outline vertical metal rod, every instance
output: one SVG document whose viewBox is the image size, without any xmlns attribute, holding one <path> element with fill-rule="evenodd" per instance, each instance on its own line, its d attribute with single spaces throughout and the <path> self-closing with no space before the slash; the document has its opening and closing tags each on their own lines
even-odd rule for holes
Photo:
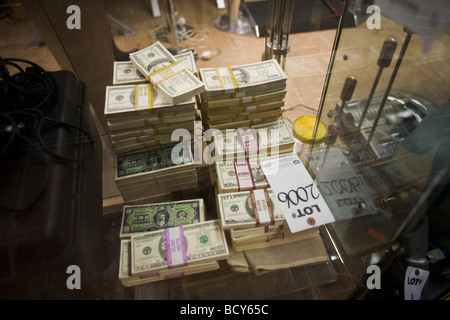
<svg viewBox="0 0 450 320">
<path fill-rule="evenodd" d="M 282 66 L 284 70 L 284 59 L 290 48 L 289 35 L 292 17 L 293 0 L 268 0 L 267 21 L 267 32 L 265 44 L 265 50 L 263 56 L 263 60 L 275 58 Z"/>
<path fill-rule="evenodd" d="M 406 51 L 413 33 L 407 31 L 407 35 L 404 42 L 400 53 L 394 69 L 387 87 L 373 124 L 364 149 L 362 155 L 366 151 L 374 134 L 377 125 L 380 117 L 382 113 L 386 102 L 389 95 L 399 69 Z"/>
<path fill-rule="evenodd" d="M 360 122 L 357 129 L 360 129 L 362 125 L 369 107 L 383 70 L 389 66 L 391 62 L 397 46 L 395 39 L 389 36 L 383 43 L 382 49 L 380 51 L 379 57 L 377 62 L 379 69 L 377 75 L 375 79 L 370 93 L 366 101 L 366 104 L 362 114 Z"/>
<path fill-rule="evenodd" d="M 179 50 L 178 44 L 176 36 L 176 13 L 175 0 L 165 0 L 166 21 L 167 21 L 169 29 L 169 38 L 171 46 L 171 49 L 177 54 Z"/>
<path fill-rule="evenodd" d="M 358 129 L 361 129 L 363 123 L 367 112 L 369 107 L 375 91 L 384 68 L 382 67 L 381 66 L 378 70 L 378 72 L 374 81 L 373 85 L 366 102 L 365 107 L 362 113 L 359 125 L 358 124 Z"/>
</svg>

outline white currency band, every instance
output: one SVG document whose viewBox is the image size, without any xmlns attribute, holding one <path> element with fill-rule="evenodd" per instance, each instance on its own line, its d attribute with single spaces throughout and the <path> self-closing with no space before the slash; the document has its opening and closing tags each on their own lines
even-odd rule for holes
<svg viewBox="0 0 450 320">
<path fill-rule="evenodd" d="M 176 227 L 170 228 L 165 229 L 165 240 L 166 248 L 167 264 L 169 268 L 177 266 L 184 265 L 187 263 L 185 242 L 183 228 L 181 225 L 180 227 Z"/>
<path fill-rule="evenodd" d="M 247 160 L 236 160 L 235 162 L 234 160 L 234 165 L 235 173 L 238 185 L 238 191 L 244 190 L 253 189 L 255 188 L 255 184 L 251 170 L 250 166 Z"/>
</svg>

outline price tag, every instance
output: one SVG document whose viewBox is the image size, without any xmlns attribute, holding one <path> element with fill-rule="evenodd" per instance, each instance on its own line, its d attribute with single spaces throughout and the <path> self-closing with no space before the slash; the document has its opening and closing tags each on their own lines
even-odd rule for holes
<svg viewBox="0 0 450 320">
<path fill-rule="evenodd" d="M 405 294 L 405 300 L 419 300 L 421 296 L 422 290 L 427 280 L 429 275 L 429 271 L 409 266 L 408 267 L 405 274 L 404 290 Z"/>
<path fill-rule="evenodd" d="M 294 233 L 335 221 L 334 217 L 306 168 L 296 154 L 280 157 L 276 156 L 260 162 L 260 166 L 264 173 L 274 193 L 283 212 L 291 232 Z"/>
</svg>

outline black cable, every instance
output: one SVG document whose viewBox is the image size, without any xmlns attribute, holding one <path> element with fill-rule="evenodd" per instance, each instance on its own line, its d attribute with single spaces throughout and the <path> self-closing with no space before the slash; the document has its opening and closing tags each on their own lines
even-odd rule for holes
<svg viewBox="0 0 450 320">
<path fill-rule="evenodd" d="M 44 178 L 41 182 L 41 186 L 32 201 L 25 203 L 18 208 L 11 209 L 2 205 L 0 208 L 9 211 L 17 211 L 26 209 L 34 203 L 40 196 L 45 188 L 50 172 L 51 158 L 71 162 L 78 162 L 87 160 L 96 154 L 96 143 L 88 131 L 77 125 L 55 119 L 47 114 L 51 112 L 52 103 L 56 97 L 55 85 L 51 76 L 41 67 L 35 63 L 24 59 L 16 58 L 0 58 L 0 161 L 9 161 L 21 156 L 28 146 L 37 151 L 44 160 L 45 164 Z M 52 136 L 47 133 L 58 128 L 63 128 L 67 130 L 76 130 L 73 136 L 68 132 L 68 140 L 62 141 L 68 145 L 72 144 L 78 147 L 88 141 L 92 146 L 92 152 L 88 154 L 83 153 L 83 157 L 67 157 L 52 150 L 48 138 Z M 27 64 L 25 68 L 19 64 Z"/>
<path fill-rule="evenodd" d="M 48 73 L 41 67 L 35 63 L 24 59 L 14 58 L 0 59 L 0 87 L 2 87 L 4 95 L 0 97 L 0 101 L 1 111 L 4 117 L 8 117 L 12 120 L 11 116 L 16 116 L 16 118 L 31 117 L 38 121 L 30 135 L 37 139 L 47 153 L 58 159 L 73 162 L 86 160 L 95 155 L 96 146 L 95 142 L 90 133 L 79 126 L 52 118 L 44 115 L 45 110 L 54 94 L 55 90 L 53 81 Z M 53 152 L 50 148 L 44 141 L 42 134 L 45 122 L 50 122 L 61 127 L 71 128 L 76 130 L 88 138 L 94 149 L 92 153 L 87 156 L 80 159 L 74 158 L 68 158 Z M 0 157 L 4 154 L 8 146 L 12 144 L 12 140 L 17 136 L 17 131 L 18 126 L 15 122 L 10 124 L 14 129 L 16 134 L 12 134 L 8 142 L 0 151 Z M 11 76 L 7 66 L 15 68 L 18 72 Z M 20 62 L 31 65 L 24 70 L 18 63 Z"/>
</svg>

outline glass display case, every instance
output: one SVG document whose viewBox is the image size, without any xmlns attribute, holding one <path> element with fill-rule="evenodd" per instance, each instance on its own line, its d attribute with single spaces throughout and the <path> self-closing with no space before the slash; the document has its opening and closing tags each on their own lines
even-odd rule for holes
<svg viewBox="0 0 450 320">
<path fill-rule="evenodd" d="M 450 155 L 449 142 L 450 105 L 449 101 L 450 43 L 450 30 L 448 26 L 449 5 L 435 1 L 431 3 L 394 1 L 375 1 L 365 7 L 367 14 L 361 20 L 361 12 L 348 10 L 344 13 L 360 18 L 357 27 L 338 29 L 315 127 L 316 134 L 322 125 L 328 129 L 324 138 L 316 135 L 307 152 L 307 165 L 337 220 L 326 227 L 351 273 L 363 275 L 370 265 L 377 265 L 397 276 L 389 284 L 381 282 L 381 291 L 365 289 L 354 293 L 356 298 L 369 294 L 386 297 L 409 298 L 403 295 L 406 268 L 410 267 L 431 271 L 428 291 L 423 291 L 426 297 L 435 297 L 441 293 L 438 288 L 448 288 L 448 262 L 445 257 L 449 231 L 448 196 Z M 353 9 L 356 1 L 348 1 Z"/>
<path fill-rule="evenodd" d="M 96 283 L 96 299 L 173 300 L 227 300 L 394 299 L 438 299 L 450 289 L 448 192 L 450 172 L 450 104 L 449 100 L 450 70 L 450 5 L 444 1 L 358 0 L 315 1 L 313 5 L 302 11 L 311 1 L 227 1 L 228 8 L 219 8 L 211 0 L 193 1 L 159 1 L 77 1 L 81 22 L 79 29 L 68 24 L 77 15 L 68 11 L 71 1 L 23 0 L 23 8 L 35 25 L 44 47 L 26 54 L 55 70 L 70 70 L 86 87 L 86 107 L 96 132 L 98 151 L 96 159 L 83 174 L 83 181 L 95 182 L 95 194 L 84 183 L 77 192 L 87 200 L 95 197 L 96 224 L 82 230 L 97 235 L 94 246 L 84 234 L 80 239 L 87 248 L 103 247 L 104 263 L 95 266 L 103 269 L 103 283 Z M 120 192 L 115 170 L 117 154 L 106 114 L 106 88 L 114 86 L 114 62 L 130 62 L 130 54 L 159 41 L 173 53 L 193 51 L 194 69 L 219 68 L 261 62 L 270 48 L 286 74 L 286 86 L 277 120 L 285 120 L 293 134 L 295 120 L 306 116 L 313 120 L 309 139 L 296 141 L 294 149 L 312 177 L 335 218 L 334 222 L 318 226 L 315 235 L 292 243 L 276 243 L 284 238 L 283 228 L 260 239 L 274 246 L 261 257 L 251 250 L 233 250 L 232 232 L 226 233 L 230 255 L 207 270 L 196 274 L 168 273 L 155 281 L 148 275 L 126 282 L 121 278 L 122 240 L 120 235 L 125 205 L 141 205 L 201 198 L 204 203 L 204 220 L 220 219 L 215 164 L 197 163 L 184 176 L 175 171 L 168 180 L 184 187 L 168 193 L 158 183 L 141 193 L 141 180 L 124 183 Z M 262 6 L 260 2 L 294 4 L 292 27 L 302 25 L 306 21 L 318 26 L 325 16 L 329 27 L 305 31 L 273 30 L 272 37 L 281 40 L 278 47 L 264 41 L 259 32 L 238 32 L 229 26 L 220 28 L 225 16 L 242 18 L 238 9 Z M 425 287 L 411 296 L 408 287 L 410 270 L 427 275 Z M 195 99 L 195 120 L 204 125 L 200 96 Z M 283 11 L 279 23 L 289 30 L 289 11 Z M 257 21 L 263 21 L 270 15 L 256 10 L 259 14 Z M 129 99 L 134 104 L 137 91 L 132 90 Z M 137 197 L 124 198 L 127 188 Z M 18 45 L 14 44 L 8 53 L 17 54 Z M 99 227 L 99 214 L 103 219 L 103 230 Z M 264 234 L 276 231 L 266 228 Z M 144 214 L 134 219 L 147 219 Z M 61 294 L 65 298 L 65 282 Z M 157 120 L 164 124 L 162 115 Z"/>
</svg>

